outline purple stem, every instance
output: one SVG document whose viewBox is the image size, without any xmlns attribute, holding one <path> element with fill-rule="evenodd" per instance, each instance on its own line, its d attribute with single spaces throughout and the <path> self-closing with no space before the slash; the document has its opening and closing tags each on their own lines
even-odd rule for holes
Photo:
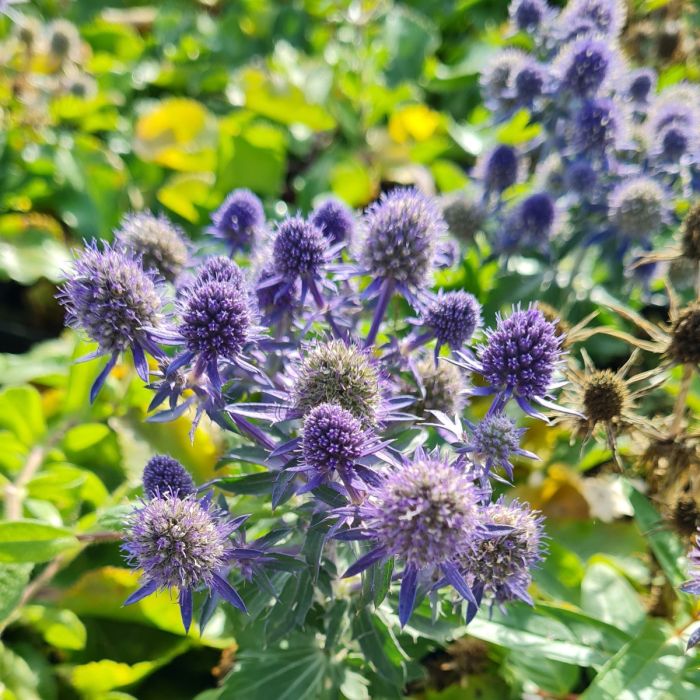
<svg viewBox="0 0 700 700">
<path fill-rule="evenodd" d="M 381 288 L 378 301 L 376 306 L 372 323 L 369 333 L 365 342 L 365 347 L 368 347 L 374 343 L 390 300 L 394 290 L 394 284 L 393 280 L 385 280 Z"/>
<path fill-rule="evenodd" d="M 229 414 L 231 418 L 238 427 L 241 430 L 266 449 L 272 450 L 276 447 L 276 443 L 269 438 L 263 431 L 245 418 L 241 416 Z"/>
<path fill-rule="evenodd" d="M 344 335 L 336 323 L 319 289 L 315 279 L 312 276 L 309 280 L 309 289 L 319 310 L 325 313 L 325 316 L 336 338 L 343 340 L 344 339 Z"/>
</svg>

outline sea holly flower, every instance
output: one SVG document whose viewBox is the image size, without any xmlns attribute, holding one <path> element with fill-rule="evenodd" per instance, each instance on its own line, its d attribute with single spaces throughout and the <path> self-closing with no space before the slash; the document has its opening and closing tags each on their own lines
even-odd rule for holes
<svg viewBox="0 0 700 700">
<path fill-rule="evenodd" d="M 67 61 L 76 62 L 80 59 L 81 45 L 80 35 L 77 27 L 69 21 L 64 19 L 56 19 L 49 24 L 47 28 L 47 44 L 50 55 L 61 64 Z"/>
<path fill-rule="evenodd" d="M 643 68 L 631 71 L 627 75 L 625 88 L 623 92 L 624 97 L 630 101 L 637 108 L 641 108 L 646 109 L 656 88 L 657 76 L 655 70 L 648 68 Z"/>
<path fill-rule="evenodd" d="M 367 540 L 373 547 L 345 571 L 344 577 L 354 576 L 375 563 L 394 558 L 402 563 L 399 603 L 399 620 L 403 627 L 408 621 L 420 595 L 438 581 L 444 579 L 465 599 L 476 605 L 475 597 L 456 564 L 469 550 L 480 531 L 479 516 L 481 493 L 459 463 L 453 463 L 437 452 L 426 453 L 420 448 L 411 459 L 407 459 L 383 476 L 380 484 L 369 489 L 365 502 L 355 508 L 339 509 L 335 512 L 344 520 L 356 518 L 359 526 L 337 532 L 338 538 Z"/>
<path fill-rule="evenodd" d="M 346 205 L 336 198 L 328 198 L 313 210 L 310 216 L 310 222 L 321 230 L 332 246 L 343 242 L 347 243 L 352 240 L 355 224 L 353 213 Z"/>
<path fill-rule="evenodd" d="M 564 46 L 562 50 L 555 60 L 554 71 L 560 82 L 561 87 L 569 91 L 577 97 L 582 98 L 593 96 L 608 82 L 614 78 L 621 60 L 618 53 L 605 38 L 585 36 Z"/>
<path fill-rule="evenodd" d="M 589 197 L 593 194 L 598 183 L 598 173 L 595 167 L 589 161 L 584 158 L 577 158 L 566 167 L 564 177 L 567 188 L 582 197 Z"/>
<path fill-rule="evenodd" d="M 611 39 L 617 38 L 621 33 L 626 20 L 626 0 L 571 0 L 559 16 L 557 23 L 561 34 L 566 37 L 572 37 L 590 33 L 599 34 Z"/>
<path fill-rule="evenodd" d="M 616 144 L 623 128 L 623 115 L 618 105 L 608 98 L 595 98 L 584 101 L 574 116 L 572 142 L 578 153 L 600 156 L 604 155 L 605 151 Z"/>
<path fill-rule="evenodd" d="M 281 329 L 283 319 L 291 319 L 300 307 L 301 286 L 298 279 L 291 285 L 282 280 L 270 285 L 270 280 L 277 277 L 274 262 L 268 261 L 260 266 L 256 273 L 255 280 L 255 291 L 258 307 L 263 316 L 263 320 L 271 326 L 277 329 Z"/>
<path fill-rule="evenodd" d="M 205 259 L 201 266 L 198 268 L 196 276 L 192 283 L 194 287 L 205 285 L 210 282 L 215 282 L 228 283 L 243 291 L 247 291 L 245 274 L 238 264 L 229 258 L 222 256 L 213 256 Z"/>
<path fill-rule="evenodd" d="M 386 194 L 366 210 L 363 218 L 364 238 L 360 247 L 359 257 L 364 272 L 372 277 L 373 281 L 364 292 L 364 299 L 378 293 L 373 321 L 365 345 L 373 344 L 391 297 L 396 290 L 415 305 L 430 280 L 430 276 L 436 263 L 436 255 L 440 241 L 446 232 L 446 225 L 436 201 L 414 188 L 397 188 Z"/>
<path fill-rule="evenodd" d="M 195 493 L 195 486 L 191 476 L 180 462 L 171 457 L 164 455 L 155 455 L 145 466 L 142 479 L 145 494 L 149 498 L 155 498 L 168 493 L 184 498 Z"/>
<path fill-rule="evenodd" d="M 242 599 L 226 578 L 226 574 L 240 554 L 249 559 L 253 552 L 239 551 L 231 537 L 248 516 L 231 519 L 207 498 L 200 500 L 191 495 L 183 498 L 168 491 L 147 501 L 133 510 L 127 520 L 127 531 L 122 549 L 129 564 L 142 572 L 141 584 L 138 590 L 128 597 L 124 604 L 133 604 L 158 591 L 177 590 L 183 624 L 186 631 L 190 628 L 193 612 L 193 593 L 201 588 L 215 593 L 245 613 L 246 607 Z"/>
<path fill-rule="evenodd" d="M 520 176 L 520 163 L 518 154 L 514 147 L 506 145 L 499 145 L 480 158 L 475 167 L 475 176 L 484 183 L 485 193 L 488 197 L 492 192 L 500 195 L 503 191 L 515 184 Z"/>
<path fill-rule="evenodd" d="M 548 71 L 543 65 L 536 61 L 531 59 L 525 59 L 515 66 L 511 74 L 511 89 L 513 93 L 515 104 L 521 106 L 530 107 L 544 94 L 549 90 L 550 77 Z"/>
<path fill-rule="evenodd" d="M 514 28 L 518 30 L 530 33 L 534 33 L 540 30 L 545 22 L 551 18 L 552 10 L 545 0 L 513 0 L 509 6 L 509 15 Z"/>
<path fill-rule="evenodd" d="M 85 358 L 90 359 L 102 355 L 109 355 L 108 361 L 91 388 L 90 398 L 93 402 L 122 351 L 131 350 L 137 372 L 144 382 L 150 381 L 146 352 L 159 359 L 164 354 L 156 343 L 156 329 L 164 323 L 163 302 L 158 278 L 151 272 L 144 270 L 139 260 L 129 252 L 113 248 L 106 243 L 100 248 L 94 241 L 78 255 L 66 281 L 59 291 L 58 298 L 66 310 L 67 325 L 84 331 L 90 339 L 98 343 L 98 350 Z"/>
<path fill-rule="evenodd" d="M 126 249 L 140 257 L 144 268 L 158 273 L 167 281 L 172 282 L 178 277 L 188 263 L 189 253 L 184 232 L 163 215 L 156 216 L 147 212 L 127 214 L 122 220 L 119 228 L 115 233 L 115 238 L 119 247 Z"/>
<path fill-rule="evenodd" d="M 513 397 L 527 415 L 544 419 L 543 415 L 535 410 L 532 404 L 536 403 L 546 408 L 568 412 L 550 401 L 547 397 L 554 386 L 554 374 L 562 360 L 562 338 L 557 335 L 555 325 L 547 321 L 537 308 L 531 307 L 525 310 L 515 308 L 508 318 L 497 316 L 497 328 L 487 330 L 487 343 L 478 348 L 478 359 L 458 352 L 458 365 L 481 374 L 490 386 L 484 387 L 475 387 L 471 390 L 474 395 L 497 394 L 488 414 L 501 412 L 506 403 Z"/>
<path fill-rule="evenodd" d="M 546 250 L 549 244 L 550 237 L 554 235 L 559 226 L 559 216 L 554 198 L 550 194 L 543 192 L 537 192 L 527 197 L 516 206 L 511 213 L 507 216 L 502 229 L 495 243 L 497 250 L 506 253 L 529 247 L 541 250 Z"/>
<path fill-rule="evenodd" d="M 521 50 L 509 48 L 498 53 L 480 74 L 479 81 L 483 100 L 486 105 L 498 112 L 506 112 L 514 103 L 512 86 L 513 82 L 513 74 L 516 69 L 528 60 L 528 55 Z"/>
<path fill-rule="evenodd" d="M 483 525 L 483 531 L 488 535 L 473 538 L 471 547 L 461 559 L 461 573 L 469 582 L 478 604 L 468 606 L 467 623 L 473 618 L 484 596 L 491 598 L 493 604 L 501 605 L 515 599 L 533 605 L 528 589 L 532 579 L 532 572 L 542 560 L 544 553 L 543 530 L 543 518 L 526 504 L 515 501 L 507 504 L 501 499 L 486 506 L 478 511 Z M 503 534 L 493 535 L 500 527 Z"/>
<path fill-rule="evenodd" d="M 257 232 L 264 228 L 265 218 L 263 207 L 259 198 L 248 189 L 238 189 L 232 191 L 212 216 L 212 225 L 207 231 L 213 235 L 226 241 L 232 253 L 248 248 L 252 245 Z"/>
<path fill-rule="evenodd" d="M 643 176 L 622 181 L 610 194 L 608 201 L 610 221 L 622 239 L 623 243 L 628 243 L 633 240 L 640 241 L 647 241 L 662 228 L 667 219 L 666 201 L 668 196 L 664 190 L 653 178 Z"/>
<path fill-rule="evenodd" d="M 482 229 L 486 216 L 486 212 L 481 202 L 476 197 L 464 192 L 446 195 L 441 201 L 443 217 L 451 234 L 459 241 L 466 244 L 471 244 L 476 234 Z"/>
<path fill-rule="evenodd" d="M 459 367 L 444 361 L 436 362 L 430 357 L 417 362 L 413 372 L 420 394 L 419 398 L 411 409 L 416 415 L 425 419 L 433 412 L 438 411 L 448 415 L 458 414 L 464 406 L 467 389 L 466 379 Z"/>
</svg>

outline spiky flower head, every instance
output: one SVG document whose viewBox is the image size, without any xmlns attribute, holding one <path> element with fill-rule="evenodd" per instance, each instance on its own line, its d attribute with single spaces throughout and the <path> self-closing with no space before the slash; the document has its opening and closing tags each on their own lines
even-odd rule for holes
<svg viewBox="0 0 700 700">
<path fill-rule="evenodd" d="M 481 306 L 473 295 L 463 291 L 455 291 L 439 295 L 428 307 L 424 315 L 423 324 L 428 327 L 439 345 L 447 344 L 450 348 L 457 349 L 463 346 L 472 336 L 481 323 Z"/>
<path fill-rule="evenodd" d="M 77 27 L 72 23 L 64 19 L 57 19 L 50 23 L 47 28 L 48 46 L 50 54 L 61 62 L 67 59 L 75 61 L 79 58 L 81 46 L 81 40 Z"/>
<path fill-rule="evenodd" d="M 213 364 L 219 359 L 232 361 L 236 360 L 249 342 L 255 338 L 254 319 L 247 294 L 238 286 L 230 281 L 214 280 L 196 284 L 185 290 L 181 299 L 181 320 L 178 329 L 187 347 L 187 351 L 197 357 L 200 371 L 207 367 L 213 371 Z"/>
<path fill-rule="evenodd" d="M 379 372 L 366 353 L 354 345 L 349 345 L 339 340 L 331 340 L 317 345 L 305 354 L 299 368 L 292 391 L 292 399 L 295 408 L 306 415 L 313 409 L 325 403 L 336 404 L 347 410 L 366 427 L 373 425 L 377 422 L 382 398 Z"/>
<path fill-rule="evenodd" d="M 518 206 L 518 223 L 524 237 L 533 245 L 544 245 L 548 240 L 553 230 L 557 214 L 553 197 L 544 191 L 529 196 Z"/>
<path fill-rule="evenodd" d="M 700 134 L 697 128 L 698 125 L 694 125 L 695 128 L 682 123 L 671 123 L 656 134 L 652 148 L 652 152 L 657 155 L 665 162 L 676 163 L 682 159 L 686 155 L 696 156 L 700 139 Z"/>
<path fill-rule="evenodd" d="M 522 436 L 523 430 L 518 428 L 513 420 L 503 413 L 495 413 L 486 416 L 473 426 L 473 433 L 470 443 L 470 450 L 480 457 L 486 464 L 489 470 L 492 465 L 508 465 L 512 454 L 517 454 Z M 512 470 L 508 469 L 510 479 L 512 477 Z"/>
<path fill-rule="evenodd" d="M 518 30 L 528 32 L 536 32 L 541 26 L 543 22 L 551 13 L 551 9 L 545 0 L 514 0 L 510 3 L 509 10 L 509 14 L 514 25 Z"/>
<path fill-rule="evenodd" d="M 333 471 L 344 472 L 351 470 L 355 462 L 363 453 L 363 449 L 367 436 L 360 421 L 347 410 L 336 404 L 324 403 L 311 410 L 304 420 L 302 435 L 302 452 L 305 463 L 321 474 L 328 475 Z"/>
<path fill-rule="evenodd" d="M 463 407 L 466 382 L 462 371 L 455 365 L 445 361 L 436 362 L 432 357 L 423 359 L 417 363 L 416 368 L 422 391 L 421 396 L 411 409 L 416 415 L 427 418 L 430 411 L 440 411 L 450 416 L 461 411 Z"/>
<path fill-rule="evenodd" d="M 546 89 L 549 78 L 548 72 L 543 65 L 536 61 L 531 59 L 527 59 L 516 65 L 512 73 L 512 87 L 515 97 L 515 102 L 519 105 L 529 106 L 538 98 L 542 96 Z"/>
<path fill-rule="evenodd" d="M 565 177 L 565 165 L 558 153 L 553 153 L 537 164 L 533 185 L 536 189 L 550 193 L 553 197 L 560 197 L 566 194 L 567 190 L 567 185 Z"/>
<path fill-rule="evenodd" d="M 195 489 L 193 479 L 181 463 L 171 457 L 164 455 L 156 455 L 148 461 L 144 469 L 142 480 L 145 494 L 150 498 L 157 498 L 168 493 L 184 498 L 194 493 Z"/>
<path fill-rule="evenodd" d="M 573 141 L 579 152 L 598 154 L 615 145 L 622 127 L 622 115 L 617 105 L 611 100 L 607 98 L 596 98 L 585 101 L 575 115 Z"/>
<path fill-rule="evenodd" d="M 681 587 L 682 591 L 693 595 L 700 596 L 700 529 L 696 535 L 695 543 L 688 557 L 690 563 L 689 572 L 691 576 L 690 580 L 684 583 Z M 694 643 L 700 642 L 700 637 Z"/>
<path fill-rule="evenodd" d="M 144 352 L 160 357 L 162 352 L 152 339 L 152 330 L 161 325 L 163 304 L 156 280 L 150 272 L 144 271 L 139 260 L 127 251 L 117 250 L 104 243 L 101 249 L 93 242 L 77 256 L 72 271 L 59 291 L 58 298 L 66 310 L 67 325 L 84 331 L 92 341 L 98 342 L 98 353 L 112 356 L 95 381 L 91 391 L 91 401 L 94 399 L 109 373 L 116 363 L 119 353 L 127 349 L 131 349 L 137 371 L 144 381 L 148 381 L 149 370 Z"/>
<path fill-rule="evenodd" d="M 559 18 L 559 25 L 563 34 L 570 37 L 585 34 L 595 33 L 610 38 L 617 38 L 622 31 L 626 20 L 626 0 L 571 0 Z"/>
<path fill-rule="evenodd" d="M 144 268 L 158 273 L 165 279 L 172 282 L 181 273 L 188 261 L 188 251 L 183 231 L 163 215 L 156 216 L 148 212 L 127 214 L 122 220 L 119 229 L 114 233 L 118 246 L 130 251 L 141 258 Z"/>
<path fill-rule="evenodd" d="M 646 105 L 649 101 L 649 99 L 655 89 L 657 77 L 655 71 L 649 68 L 642 68 L 630 72 L 627 76 L 627 81 L 625 91 L 625 96 L 636 105 Z"/>
<path fill-rule="evenodd" d="M 476 170 L 488 191 L 501 192 L 516 183 L 519 173 L 519 160 L 517 152 L 513 147 L 506 145 L 499 145 L 485 155 L 477 165 Z"/>
<path fill-rule="evenodd" d="M 465 472 L 435 453 L 429 455 L 423 453 L 410 460 L 400 468 L 389 473 L 379 487 L 371 490 L 363 514 L 365 528 L 374 534 L 376 540 L 390 556 L 397 556 L 408 565 L 420 569 L 432 569 L 453 560 L 466 550 L 476 531 L 479 508 L 480 491 L 467 476 Z"/>
<path fill-rule="evenodd" d="M 696 129 L 700 120 L 700 91 L 696 86 L 680 83 L 661 92 L 652 103 L 648 113 L 647 122 L 648 129 L 652 133 L 659 132 L 672 125 L 682 125 Z"/>
<path fill-rule="evenodd" d="M 408 287 L 422 288 L 426 283 L 434 265 L 438 240 L 446 231 L 446 225 L 436 201 L 415 188 L 396 188 L 382 196 L 366 210 L 363 219 L 365 235 L 360 254 L 360 258 L 368 273 L 375 278 L 387 280 Z"/>
<path fill-rule="evenodd" d="M 227 257 L 221 256 L 214 256 L 205 259 L 204 263 L 196 270 L 196 277 L 194 281 L 194 286 L 199 286 L 214 282 L 226 283 L 243 290 L 246 284 L 245 275 L 243 271 L 236 262 Z"/>
<path fill-rule="evenodd" d="M 342 202 L 335 198 L 329 198 L 313 210 L 310 217 L 310 221 L 323 232 L 324 236 L 329 240 L 330 245 L 334 245 L 342 242 L 351 240 L 354 229 L 355 223 L 353 215 L 350 209 Z"/>
<path fill-rule="evenodd" d="M 492 595 L 497 603 L 518 599 L 532 605 L 532 601 L 527 591 L 532 577 L 532 571 L 541 562 L 543 555 L 543 520 L 539 513 L 530 509 L 529 505 L 516 501 L 506 504 L 502 499 L 479 510 L 485 527 L 510 528 L 505 534 L 499 536 L 487 535 L 475 539 L 473 548 L 462 561 L 466 577 L 475 581 L 474 588 L 480 587 L 486 593 Z"/>
<path fill-rule="evenodd" d="M 328 240 L 324 235 L 321 229 L 309 221 L 304 220 L 301 216 L 287 217 L 278 226 L 273 245 L 273 256 L 276 272 L 289 280 L 293 280 L 316 275 L 327 260 Z"/>
<path fill-rule="evenodd" d="M 256 232 L 264 226 L 265 218 L 263 207 L 259 198 L 248 189 L 236 189 L 231 192 L 212 216 L 212 225 L 210 232 L 227 241 L 233 251 L 244 249 L 252 244 Z"/>
<path fill-rule="evenodd" d="M 300 293 L 300 284 L 298 279 L 292 284 L 282 282 L 272 285 L 266 283 L 277 276 L 274 261 L 268 261 L 261 266 L 257 275 L 255 289 L 259 309 L 266 319 L 271 321 L 291 312 L 298 306 L 298 300 Z"/>
<path fill-rule="evenodd" d="M 598 175 L 597 171 L 589 161 L 582 158 L 580 158 L 573 161 L 567 168 L 565 174 L 565 180 L 569 189 L 580 195 L 589 195 L 594 189 L 598 180 Z"/>
<path fill-rule="evenodd" d="M 442 214 L 450 233 L 463 243 L 471 243 L 478 231 L 482 228 L 486 215 L 483 205 L 475 198 L 463 193 L 457 193 L 446 196 L 442 202 Z"/>
<path fill-rule="evenodd" d="M 700 364 L 700 302 L 695 301 L 680 311 L 672 326 L 671 333 L 671 341 L 668 348 L 667 353 L 671 360 L 677 364 L 683 364 L 696 365 Z"/>
<path fill-rule="evenodd" d="M 683 255 L 687 258 L 694 261 L 700 261 L 700 202 L 697 202 L 687 213 L 681 225 L 681 239 Z"/>
<path fill-rule="evenodd" d="M 612 191 L 609 197 L 610 220 L 623 236 L 634 239 L 645 239 L 658 232 L 664 223 L 666 216 L 666 195 L 662 187 L 652 178 L 641 176 L 636 178 L 625 180 Z"/>
<path fill-rule="evenodd" d="M 629 391 L 624 380 L 609 370 L 596 370 L 584 378 L 582 389 L 582 400 L 586 417 L 591 424 L 601 423 L 607 423 L 621 416 L 622 412 L 629 400 Z"/>
<path fill-rule="evenodd" d="M 532 307 L 526 310 L 516 310 L 507 318 L 498 318 L 496 329 L 488 331 L 487 344 L 480 349 L 481 372 L 491 387 L 499 392 L 504 392 L 526 400 L 543 398 L 551 386 L 554 372 L 561 355 L 562 338 L 557 335 L 554 324 L 548 322 L 537 308 Z"/>
<path fill-rule="evenodd" d="M 508 48 L 498 53 L 481 72 L 479 80 L 484 102 L 488 107 L 496 110 L 506 108 L 512 103 L 512 76 L 515 69 L 524 62 L 528 60 L 527 54 L 517 49 Z"/>
<path fill-rule="evenodd" d="M 563 87 L 569 90 L 578 97 L 588 97 L 594 95 L 613 75 L 620 61 L 617 53 L 604 38 L 585 36 L 565 45 L 555 62 L 555 71 L 559 78 Z"/>
</svg>

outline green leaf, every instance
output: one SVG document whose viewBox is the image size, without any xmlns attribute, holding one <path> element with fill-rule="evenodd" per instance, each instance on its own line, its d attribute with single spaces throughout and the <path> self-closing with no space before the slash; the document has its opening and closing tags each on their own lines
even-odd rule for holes
<svg viewBox="0 0 700 700">
<path fill-rule="evenodd" d="M 372 615 L 367 607 L 363 607 L 353 620 L 353 636 L 359 643 L 366 658 L 374 667 L 378 674 L 395 686 L 401 686 L 404 682 L 404 669 L 392 661 L 388 651 L 391 647 L 396 648 L 386 631 L 380 629 L 381 623 L 379 619 Z"/>
<path fill-rule="evenodd" d="M 534 683 L 541 689 L 557 697 L 561 697 L 572 691 L 580 678 L 580 670 L 577 666 L 529 654 L 520 650 L 508 655 L 507 660 L 508 669 L 522 682 Z"/>
<path fill-rule="evenodd" d="M 26 660 L 7 647 L 0 643 L 0 699 L 5 700 L 42 700 L 39 687 L 40 681 L 38 675 L 27 662 Z"/>
<path fill-rule="evenodd" d="M 68 529 L 55 527 L 37 521 L 25 520 L 0 523 L 0 562 L 5 563 L 40 562 L 48 561 L 61 552 L 77 545 L 78 541 Z"/>
<path fill-rule="evenodd" d="M 46 428 L 41 401 L 41 394 L 32 386 L 8 387 L 0 392 L 0 429 L 7 429 L 17 437 L 26 447 L 31 447 L 44 435 Z"/>
<path fill-rule="evenodd" d="M 7 619 L 19 602 L 25 587 L 29 580 L 30 575 L 33 568 L 31 564 L 4 564 L 0 566 L 0 623 Z"/>
<path fill-rule="evenodd" d="M 267 494 L 271 493 L 273 487 L 276 480 L 276 474 L 269 472 L 261 472 L 238 477 L 225 477 L 217 481 L 217 487 L 225 491 L 238 494 L 254 495 Z"/>
<path fill-rule="evenodd" d="M 674 636 L 668 624 L 658 619 L 648 619 L 638 636 L 622 647 L 603 667 L 598 675 L 581 697 L 581 700 L 618 700 L 622 698 L 639 698 L 645 700 L 675 700 L 678 696 L 673 693 L 672 688 L 680 683 L 684 670 L 693 657 L 685 655 L 681 639 Z"/>
<path fill-rule="evenodd" d="M 644 621 L 645 615 L 645 609 L 639 597 L 627 580 L 610 565 L 602 561 L 593 561 L 588 567 L 581 586 L 581 608 L 590 615 L 629 633 L 634 633 Z"/>
<path fill-rule="evenodd" d="M 60 649 L 73 650 L 84 649 L 87 636 L 85 627 L 76 614 L 69 610 L 53 608 L 40 605 L 28 605 L 22 611 L 22 621 L 38 630 L 48 644 Z"/>
<path fill-rule="evenodd" d="M 224 683 L 219 700 L 240 700 L 244 698 L 273 698 L 277 700 L 316 700 L 332 697 L 326 686 L 330 671 L 330 659 L 315 643 L 313 639 L 292 636 L 287 647 L 260 651 L 247 650 L 239 654 L 233 670 Z"/>
<path fill-rule="evenodd" d="M 436 28 L 428 18 L 399 6 L 394 8 L 387 16 L 385 25 L 384 38 L 389 52 L 389 63 L 386 70 L 387 82 L 392 86 L 404 81 L 415 80 L 419 78 L 423 70 L 423 65 L 428 54 L 433 52 L 439 42 Z"/>
</svg>

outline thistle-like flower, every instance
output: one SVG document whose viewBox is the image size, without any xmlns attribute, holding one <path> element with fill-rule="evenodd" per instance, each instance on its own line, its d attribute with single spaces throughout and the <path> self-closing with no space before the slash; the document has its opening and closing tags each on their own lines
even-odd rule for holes
<svg viewBox="0 0 700 700">
<path fill-rule="evenodd" d="M 416 403 L 411 409 L 416 415 L 425 419 L 436 410 L 449 415 L 460 413 L 464 405 L 467 386 L 463 372 L 456 366 L 448 362 L 442 361 L 435 363 L 434 358 L 425 358 L 417 363 L 414 372 L 420 393 L 420 397 Z"/>
<path fill-rule="evenodd" d="M 101 355 L 109 355 L 109 360 L 94 382 L 90 394 L 92 402 L 123 351 L 130 349 L 138 375 L 147 382 L 150 377 L 145 352 L 160 358 L 164 353 L 155 343 L 153 330 L 161 324 L 163 317 L 163 304 L 157 280 L 153 274 L 144 270 L 139 261 L 129 252 L 115 249 L 106 244 L 100 249 L 95 242 L 83 250 L 75 260 L 72 271 L 57 295 L 66 310 L 67 325 L 82 330 L 100 347 L 85 360 Z"/>
<path fill-rule="evenodd" d="M 612 191 L 609 197 L 609 217 L 611 222 L 622 237 L 628 240 L 647 240 L 661 229 L 667 219 L 666 202 L 667 196 L 662 187 L 652 178 L 641 176 L 636 178 L 625 180 Z"/>
<path fill-rule="evenodd" d="M 180 497 L 168 492 L 145 502 L 128 516 L 126 537 L 122 548 L 129 564 L 142 572 L 141 587 L 125 600 L 125 605 L 133 604 L 158 591 L 177 589 L 184 629 L 188 631 L 192 620 L 193 592 L 200 589 L 208 589 L 244 612 L 246 608 L 243 600 L 227 580 L 227 572 L 236 560 L 237 550 L 230 537 L 242 524 L 246 518 L 228 519 L 227 514 L 211 504 L 208 499 L 198 500 L 194 496 Z"/>
<path fill-rule="evenodd" d="M 558 22 L 561 34 L 566 37 L 573 37 L 585 34 L 598 34 L 613 39 L 617 38 L 621 33 L 626 20 L 626 5 L 625 0 L 571 0 L 559 17 Z"/>
<path fill-rule="evenodd" d="M 476 234 L 481 230 L 486 217 L 486 213 L 481 202 L 465 193 L 457 193 L 446 196 L 442 201 L 442 213 L 450 233 L 458 240 L 466 244 L 471 244 Z"/>
<path fill-rule="evenodd" d="M 242 290 L 246 290 L 246 281 L 244 272 L 234 261 L 229 258 L 222 256 L 214 256 L 206 259 L 198 270 L 193 286 L 202 286 L 212 282 L 219 282 L 232 285 Z"/>
<path fill-rule="evenodd" d="M 565 181 L 568 189 L 581 196 L 589 196 L 593 193 L 598 182 L 598 173 L 595 167 L 587 160 L 583 158 L 578 158 L 568 165 L 565 172 Z"/>
<path fill-rule="evenodd" d="M 489 535 L 475 538 L 472 547 L 461 561 L 462 573 L 469 582 L 479 604 L 484 595 L 492 597 L 492 604 L 501 605 L 506 602 L 519 599 L 533 606 L 533 602 L 527 590 L 532 580 L 532 571 L 540 564 L 544 553 L 543 530 L 543 518 L 526 504 L 515 501 L 508 504 L 501 499 L 479 510 L 486 532 L 490 528 Z M 470 606 L 467 617 L 467 623 L 475 615 L 477 608 Z M 500 527 L 505 532 L 495 536 L 492 531 Z"/>
<path fill-rule="evenodd" d="M 399 601 L 399 617 L 402 627 L 409 620 L 420 591 L 425 594 L 425 586 L 442 579 L 453 586 L 462 597 L 476 605 L 476 600 L 456 563 L 467 554 L 479 532 L 480 491 L 468 477 L 463 467 L 450 462 L 437 452 L 427 453 L 419 449 L 413 457 L 384 476 L 380 484 L 370 489 L 364 502 L 357 508 L 338 510 L 338 514 L 348 519 L 356 515 L 360 526 L 340 533 L 341 538 L 371 540 L 373 548 L 354 563 L 345 573 L 345 577 L 356 575 L 375 563 L 395 557 L 403 563 Z"/>
<path fill-rule="evenodd" d="M 628 72 L 624 93 L 625 98 L 632 102 L 635 107 L 639 108 L 641 107 L 646 108 L 649 103 L 650 97 L 655 90 L 657 78 L 655 70 L 647 68 L 642 68 Z"/>
<path fill-rule="evenodd" d="M 556 230 L 558 225 L 558 214 L 554 198 L 550 194 L 543 192 L 538 192 L 527 197 L 517 205 L 507 218 L 503 229 L 496 242 L 496 247 L 500 252 L 508 253 L 525 247 L 545 250 L 548 246 L 550 238 Z"/>
<path fill-rule="evenodd" d="M 505 110 L 513 104 L 512 87 L 512 75 L 514 70 L 528 60 L 527 54 L 517 49 L 508 48 L 497 54 L 481 73 L 479 80 L 484 103 L 490 108 L 496 111 Z"/>
<path fill-rule="evenodd" d="M 125 215 L 115 236 L 118 246 L 130 251 L 140 257 L 144 268 L 158 273 L 166 280 L 172 282 L 180 275 L 188 261 L 189 255 L 184 232 L 163 215 L 156 216 L 147 212 Z"/>
<path fill-rule="evenodd" d="M 164 455 L 155 455 L 145 466 L 142 479 L 145 495 L 149 498 L 156 498 L 169 493 L 184 498 L 195 493 L 195 486 L 191 476 L 180 462 L 171 457 Z"/>
<path fill-rule="evenodd" d="M 487 193 L 500 193 L 513 185 L 518 181 L 520 165 L 517 152 L 513 147 L 506 145 L 499 145 L 480 159 L 475 168 L 475 174 L 483 183 Z"/>
<path fill-rule="evenodd" d="M 233 252 L 249 248 L 253 243 L 256 233 L 264 227 L 265 217 L 262 204 L 258 197 L 249 190 L 245 189 L 238 189 L 231 192 L 212 216 L 212 225 L 208 230 L 208 232 L 226 241 Z"/>
<path fill-rule="evenodd" d="M 622 115 L 618 106 L 608 98 L 587 99 L 574 116 L 574 131 L 572 139 L 574 145 L 581 154 L 601 155 L 609 148 L 616 144 L 622 127 Z"/>
<path fill-rule="evenodd" d="M 670 334 L 671 338 L 667 351 L 669 358 L 676 364 L 684 364 L 695 366 L 700 365 L 700 301 L 695 301 L 679 311 L 673 321 Z"/>
<path fill-rule="evenodd" d="M 514 94 L 514 100 L 517 105 L 529 107 L 539 98 L 544 94 L 548 87 L 549 75 L 547 71 L 543 65 L 536 61 L 531 59 L 527 59 L 516 65 L 512 72 L 511 83 L 511 88 Z"/>
<path fill-rule="evenodd" d="M 547 321 L 537 308 L 531 307 L 526 310 L 515 309 L 507 319 L 498 316 L 496 329 L 487 330 L 487 343 L 478 348 L 478 359 L 459 353 L 457 364 L 482 375 L 488 383 L 489 387 L 475 387 L 471 390 L 474 395 L 497 394 L 489 411 L 490 415 L 501 411 L 510 398 L 514 398 L 523 411 L 534 417 L 545 418 L 530 405 L 534 402 L 546 408 L 565 411 L 548 400 L 549 392 L 554 387 L 553 380 L 555 371 L 560 363 L 562 354 L 562 338 L 557 335 L 555 325 Z"/>
<path fill-rule="evenodd" d="M 688 557 L 690 563 L 689 570 L 691 578 L 681 586 L 680 590 L 686 593 L 693 595 L 700 596 L 700 529 L 696 536 L 695 543 Z M 700 626 L 690 635 L 687 644 L 687 649 L 693 648 L 700 643 Z"/>
<path fill-rule="evenodd" d="M 588 36 L 584 36 L 564 46 L 556 60 L 554 68 L 562 86 L 578 97 L 585 98 L 595 94 L 608 82 L 613 78 L 620 62 L 619 56 L 606 39 Z"/>
<path fill-rule="evenodd" d="M 681 228 L 681 249 L 682 255 L 688 259 L 698 263 L 700 262 L 700 201 L 690 209 L 684 218 Z"/>
<path fill-rule="evenodd" d="M 310 222 L 321 230 L 332 246 L 343 242 L 348 242 L 352 240 L 355 223 L 353 215 L 351 211 L 346 205 L 336 198 L 329 198 L 314 209 L 310 216 Z"/>
<path fill-rule="evenodd" d="M 543 22 L 549 18 L 553 12 L 545 0 L 513 0 L 509 6 L 509 14 L 514 27 L 518 30 L 533 33 L 538 31 L 542 26 Z"/>
</svg>

